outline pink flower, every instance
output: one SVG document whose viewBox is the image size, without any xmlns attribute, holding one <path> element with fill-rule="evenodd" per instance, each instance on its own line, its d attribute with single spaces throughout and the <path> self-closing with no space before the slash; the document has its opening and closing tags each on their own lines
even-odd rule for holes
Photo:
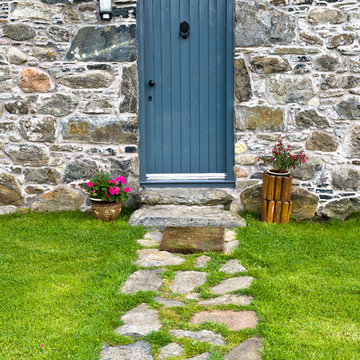
<svg viewBox="0 0 360 360">
<path fill-rule="evenodd" d="M 116 181 L 112 179 L 108 181 L 108 183 L 112 183 L 112 184 L 116 185 Z"/>
<path fill-rule="evenodd" d="M 302 162 L 305 163 L 307 161 L 304 159 L 302 159 Z"/>
<path fill-rule="evenodd" d="M 97 190 L 92 190 L 93 193 L 97 192 L 95 191 Z"/>
<path fill-rule="evenodd" d="M 119 182 L 123 183 L 121 184 L 126 184 L 126 180 L 125 177 L 119 176 L 120 177 L 116 177 L 116 181 Z"/>
<path fill-rule="evenodd" d="M 93 184 L 90 180 L 90 183 L 89 181 L 87 185 L 90 187 L 93 187 L 94 186 L 94 182 Z"/>
<path fill-rule="evenodd" d="M 107 195 L 107 198 L 109 198 L 109 195 Z"/>
<path fill-rule="evenodd" d="M 118 187 L 111 187 L 110 186 L 109 191 L 111 195 L 119 194 L 120 190 L 120 188 Z"/>
<path fill-rule="evenodd" d="M 132 190 L 128 187 L 127 187 L 125 188 L 124 189 L 125 194 L 126 193 L 131 191 Z"/>
</svg>

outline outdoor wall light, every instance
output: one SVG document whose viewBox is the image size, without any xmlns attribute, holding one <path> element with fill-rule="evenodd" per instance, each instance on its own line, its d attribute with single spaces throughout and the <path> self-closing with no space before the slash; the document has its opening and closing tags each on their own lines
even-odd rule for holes
<svg viewBox="0 0 360 360">
<path fill-rule="evenodd" d="M 110 20 L 112 17 L 112 0 L 99 0 L 99 8 L 100 18 L 103 20 Z"/>
</svg>

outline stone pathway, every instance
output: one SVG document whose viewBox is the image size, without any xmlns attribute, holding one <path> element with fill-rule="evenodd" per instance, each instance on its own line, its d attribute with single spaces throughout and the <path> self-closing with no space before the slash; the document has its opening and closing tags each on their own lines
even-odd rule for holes
<svg viewBox="0 0 360 360">
<path fill-rule="evenodd" d="M 187 270 L 178 270 L 171 281 L 162 279 L 162 274 L 168 267 L 182 265 L 186 259 L 186 255 L 178 255 L 156 249 L 160 245 L 162 234 L 159 230 L 146 233 L 143 239 L 137 241 L 144 248 L 137 251 L 138 257 L 136 263 L 140 268 L 129 277 L 119 291 L 123 294 L 135 294 L 140 291 L 150 291 L 159 293 L 152 299 L 168 312 L 175 308 L 197 305 L 201 307 L 189 320 L 190 327 L 206 323 L 219 323 L 225 325 L 232 331 L 241 331 L 245 329 L 251 329 L 257 327 L 257 317 L 255 312 L 250 310 L 223 310 L 216 306 L 232 305 L 245 307 L 251 305 L 252 297 L 234 293 L 235 291 L 249 288 L 254 280 L 251 276 L 246 275 L 247 269 L 240 264 L 238 260 L 229 260 L 220 267 L 219 271 L 224 273 L 229 277 L 208 290 L 215 296 L 208 299 L 201 299 L 200 293 L 195 292 L 196 288 L 200 287 L 206 283 L 208 274 L 205 269 L 212 267 L 211 256 L 199 255 L 195 260 L 191 269 L 187 266 Z M 151 308 L 148 304 L 142 303 L 125 313 L 121 318 L 123 324 L 113 331 L 117 333 L 135 339 L 133 344 L 118 346 L 104 346 L 99 360 L 155 360 L 151 350 L 151 345 L 142 339 L 149 333 L 163 329 L 158 310 Z M 196 360 L 208 360 L 211 354 L 208 352 L 186 359 L 183 346 L 177 343 L 177 339 L 185 338 L 197 342 L 206 343 L 216 346 L 228 345 L 226 339 L 221 335 L 213 331 L 190 328 L 192 330 L 176 329 L 169 329 L 170 333 L 173 337 L 173 342 L 161 348 L 156 360 L 164 360 L 177 355 L 179 359 Z M 223 356 L 228 360 L 260 360 L 261 338 L 250 338 L 236 346 Z M 226 253 L 231 253 L 238 245 L 235 231 L 227 230 L 225 234 L 226 248 Z"/>
</svg>

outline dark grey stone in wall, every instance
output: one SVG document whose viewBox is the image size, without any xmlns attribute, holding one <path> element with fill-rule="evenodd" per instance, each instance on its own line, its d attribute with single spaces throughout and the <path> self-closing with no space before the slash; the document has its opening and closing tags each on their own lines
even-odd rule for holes
<svg viewBox="0 0 360 360">
<path fill-rule="evenodd" d="M 74 39 L 68 52 L 65 57 L 65 60 L 92 61 L 97 61 L 102 62 L 106 61 L 117 62 L 132 62 L 136 60 L 137 56 L 137 50 L 136 27 L 135 23 L 130 25 L 93 26 L 88 26 L 80 28 Z"/>
<path fill-rule="evenodd" d="M 13 40 L 22 41 L 31 39 L 35 37 L 35 32 L 31 26 L 23 24 L 4 24 L 3 27 L 3 32 L 4 36 L 8 37 Z"/>
<path fill-rule="evenodd" d="M 123 74 L 121 86 L 121 92 L 124 98 L 119 108 L 120 112 L 136 113 L 137 111 L 138 87 L 137 83 L 138 85 L 137 67 L 134 65 L 130 67 L 123 67 Z"/>
<path fill-rule="evenodd" d="M 280 11 L 261 2 L 251 3 L 245 0 L 235 2 L 235 45 L 242 47 L 270 46 L 274 44 L 290 44 L 295 38 L 295 26 L 293 21 L 290 16 Z"/>
</svg>

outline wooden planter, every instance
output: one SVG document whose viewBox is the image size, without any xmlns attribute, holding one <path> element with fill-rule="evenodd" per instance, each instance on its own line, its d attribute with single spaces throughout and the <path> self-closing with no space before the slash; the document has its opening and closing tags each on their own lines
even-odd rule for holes
<svg viewBox="0 0 360 360">
<path fill-rule="evenodd" d="M 277 174 L 264 172 L 263 177 L 262 206 L 261 220 L 270 223 L 286 224 L 289 222 L 293 204 L 290 198 L 292 181 L 292 176 L 288 174 Z"/>
</svg>

